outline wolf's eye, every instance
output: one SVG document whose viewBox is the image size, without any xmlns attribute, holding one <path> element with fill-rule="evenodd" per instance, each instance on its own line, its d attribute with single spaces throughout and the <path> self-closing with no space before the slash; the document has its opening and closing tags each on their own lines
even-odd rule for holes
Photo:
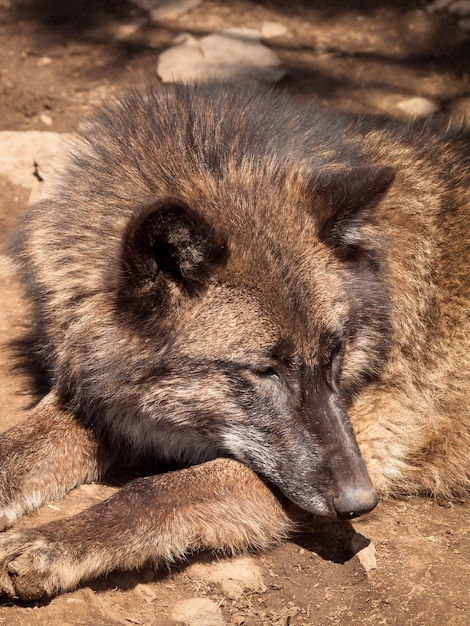
<svg viewBox="0 0 470 626">
<path fill-rule="evenodd" d="M 325 374 L 327 383 L 332 390 L 339 393 L 339 383 L 342 365 L 343 346 L 341 342 L 337 342 L 327 354 L 324 367 L 325 367 Z"/>
<path fill-rule="evenodd" d="M 267 365 L 265 366 L 260 366 L 253 368 L 254 373 L 261 377 L 265 378 L 270 377 L 275 377 L 279 378 L 279 375 L 276 369 L 272 366 Z"/>
</svg>

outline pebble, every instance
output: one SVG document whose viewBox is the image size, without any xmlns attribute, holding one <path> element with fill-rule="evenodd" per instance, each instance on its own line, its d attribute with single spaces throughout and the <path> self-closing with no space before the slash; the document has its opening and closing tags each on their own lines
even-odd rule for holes
<svg viewBox="0 0 470 626">
<path fill-rule="evenodd" d="M 253 65 L 262 68 L 269 68 L 279 66 L 280 62 L 276 54 L 267 47 L 260 43 L 260 33 L 257 29 L 241 28 L 229 28 L 214 33 L 205 37 L 200 40 L 200 46 L 206 59 L 210 62 L 217 63 L 228 63 L 232 58 L 234 63 L 243 66 L 249 67 Z"/>
<path fill-rule="evenodd" d="M 53 59 L 49 57 L 40 57 L 37 62 L 37 66 L 40 67 L 47 66 L 53 63 Z"/>
<path fill-rule="evenodd" d="M 219 585 L 225 596 L 231 599 L 236 599 L 244 596 L 246 592 L 266 593 L 267 588 L 264 583 L 262 573 L 260 569 L 253 559 L 249 557 L 239 557 L 228 560 L 216 561 L 208 564 L 200 563 L 195 563 L 188 567 L 187 573 L 192 577 L 205 582 Z"/>
<path fill-rule="evenodd" d="M 251 76 L 269 82 L 275 82 L 283 78 L 286 72 L 280 68 L 281 63 L 279 57 L 271 50 L 260 42 L 261 34 L 258 29 L 238 28 L 228 28 L 213 33 L 198 40 L 189 34 L 184 34 L 184 40 L 180 37 L 175 41 L 176 45 L 160 54 L 157 67 L 157 73 L 163 82 L 172 82 L 184 79 L 209 76 L 224 78 L 238 76 Z"/>
<path fill-rule="evenodd" d="M 44 191 L 44 185 L 43 181 L 47 182 L 54 167 L 54 162 L 63 150 L 64 139 L 61 134 L 45 131 L 27 131 L 23 132 L 13 131 L 1 131 L 0 136 L 0 176 L 6 177 L 12 184 L 30 190 L 30 202 L 34 202 L 41 198 Z"/>
<path fill-rule="evenodd" d="M 117 41 L 124 41 L 127 39 L 132 38 L 135 34 L 139 32 L 146 23 L 147 20 L 144 18 L 138 18 L 126 23 L 120 24 L 116 29 L 114 36 Z"/>
<path fill-rule="evenodd" d="M 64 602 L 67 604 L 78 604 L 83 603 L 90 604 L 94 603 L 96 596 L 94 591 L 88 587 L 83 587 L 85 588 L 80 588 L 64 596 L 60 596 L 60 601 Z"/>
<path fill-rule="evenodd" d="M 143 583 L 140 583 L 135 586 L 134 591 L 143 598 L 146 603 L 151 603 L 157 599 L 157 595 L 151 586 Z"/>
<path fill-rule="evenodd" d="M 439 106 L 434 102 L 426 98 L 420 97 L 415 97 L 401 101 L 397 104 L 398 108 L 405 112 L 407 114 L 412 117 L 426 117 L 430 116 L 439 110 Z"/>
<path fill-rule="evenodd" d="M 426 6 L 426 10 L 430 13 L 446 9 L 450 13 L 462 18 L 458 21 L 458 25 L 461 29 L 466 31 L 470 30 L 470 7 L 470 0 L 435 0 Z"/>
<path fill-rule="evenodd" d="M 188 11 L 202 3 L 202 0 L 130 0 L 130 2 L 149 13 L 150 21 L 157 22 L 163 20 L 174 19 L 188 12 Z"/>
<path fill-rule="evenodd" d="M 359 533 L 355 533 L 351 539 L 350 545 L 351 549 L 361 564 L 368 576 L 368 577 L 372 577 L 377 569 L 376 550 L 373 542 Z"/>
<path fill-rule="evenodd" d="M 202 0 L 166 0 L 154 4 L 159 5 L 149 11 L 149 18 L 152 23 L 157 23 L 161 21 L 175 19 L 201 4 Z"/>
<path fill-rule="evenodd" d="M 50 126 L 53 124 L 53 120 L 52 119 L 48 114 L 44 113 L 43 113 L 39 115 L 39 118 L 43 124 L 44 123 L 46 126 Z"/>
<path fill-rule="evenodd" d="M 427 5 L 426 10 L 429 12 L 433 12 L 444 9 L 453 1 L 451 0 L 434 0 L 434 1 Z"/>
<path fill-rule="evenodd" d="M 190 79 L 195 76 L 204 74 L 204 58 L 197 39 L 188 34 L 182 34 L 175 39 L 175 46 L 166 50 L 159 55 L 157 67 L 157 73 L 163 82 L 172 82 L 179 80 Z"/>
<path fill-rule="evenodd" d="M 470 15 L 470 0 L 459 0 L 456 2 L 454 2 L 449 6 L 448 11 L 451 13 L 456 14 L 462 17 L 466 17 Z"/>
<path fill-rule="evenodd" d="M 172 611 L 172 618 L 179 626 L 225 626 L 225 622 L 221 610 L 217 604 L 211 600 L 202 598 L 191 598 L 180 602 L 175 605 Z"/>
<path fill-rule="evenodd" d="M 268 39 L 275 38 L 284 35 L 288 33 L 288 28 L 284 24 L 276 22 L 269 21 L 263 23 L 260 30 L 262 39 Z"/>
<path fill-rule="evenodd" d="M 165 3 L 165 0 L 130 0 L 131 3 L 135 5 L 144 10 L 149 11 Z"/>
</svg>

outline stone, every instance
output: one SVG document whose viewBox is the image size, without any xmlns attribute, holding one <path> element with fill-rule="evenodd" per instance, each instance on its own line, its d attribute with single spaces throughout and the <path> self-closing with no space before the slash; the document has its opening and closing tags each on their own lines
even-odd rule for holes
<svg viewBox="0 0 470 626">
<path fill-rule="evenodd" d="M 433 114 L 439 110 L 439 106 L 429 99 L 421 97 L 414 97 L 409 99 L 401 101 L 397 104 L 398 108 L 405 112 L 408 115 L 414 117 L 427 117 Z"/>
<path fill-rule="evenodd" d="M 285 25 L 281 23 L 268 21 L 262 24 L 260 32 L 263 39 L 269 39 L 279 37 L 284 35 L 288 33 L 288 29 Z"/>
<path fill-rule="evenodd" d="M 285 76 L 285 71 L 280 68 L 280 60 L 277 55 L 260 41 L 260 31 L 255 29 L 237 28 L 230 28 L 215 32 L 198 40 L 188 34 L 184 34 L 184 40 L 178 39 L 175 46 L 160 54 L 157 69 L 157 73 L 164 83 L 210 76 L 223 78 L 239 76 L 249 76 L 270 82 L 275 82 Z"/>
<path fill-rule="evenodd" d="M 374 575 L 377 568 L 376 551 L 375 547 L 372 541 L 359 533 L 355 533 L 351 539 L 350 546 L 353 553 L 357 558 L 367 574 L 369 578 Z"/>
<path fill-rule="evenodd" d="M 207 564 L 203 563 L 196 563 L 187 568 L 187 572 L 190 576 L 207 583 L 211 583 L 219 585 L 224 595 L 231 599 L 236 599 L 242 597 L 247 592 L 265 593 L 267 588 L 264 583 L 262 573 L 260 569 L 253 559 L 249 557 L 239 557 L 228 560 L 216 561 Z"/>
<path fill-rule="evenodd" d="M 157 599 L 157 595 L 151 586 L 147 584 L 140 583 L 135 586 L 134 590 L 137 594 L 143 598 L 146 603 L 151 603 Z"/>
<path fill-rule="evenodd" d="M 211 600 L 202 598 L 191 598 L 180 602 L 175 605 L 172 611 L 172 618 L 179 626 L 225 626 L 225 622 L 221 610 L 217 604 Z"/>
<path fill-rule="evenodd" d="M 53 59 L 49 57 L 40 57 L 37 62 L 37 66 L 40 67 L 51 65 L 53 61 Z"/>
<path fill-rule="evenodd" d="M 114 36 L 117 41 L 124 41 L 133 37 L 140 32 L 142 28 L 146 23 L 146 18 L 137 18 L 133 20 L 119 25 L 118 25 L 115 31 Z"/>
<path fill-rule="evenodd" d="M 60 134 L 46 131 L 2 131 L 0 135 L 0 176 L 7 178 L 12 184 L 30 190 L 30 202 L 34 202 L 41 198 L 55 168 L 54 164 L 59 160 L 60 155 L 64 149 L 64 136 Z"/>
<path fill-rule="evenodd" d="M 165 2 L 165 0 L 130 0 L 131 3 L 135 5 L 144 10 L 149 11 L 157 7 Z"/>
<path fill-rule="evenodd" d="M 158 5 L 149 12 L 149 18 L 152 23 L 157 23 L 161 21 L 175 19 L 201 4 L 202 0 L 164 0 L 154 4 Z"/>
<path fill-rule="evenodd" d="M 268 48 L 260 43 L 260 33 L 257 29 L 243 28 L 230 28 L 218 31 L 201 39 L 200 46 L 206 59 L 213 63 L 225 63 L 230 62 L 230 59 L 236 59 L 237 62 L 244 65 L 252 64 L 254 59 L 261 65 L 277 65 L 276 55 Z"/>
<path fill-rule="evenodd" d="M 433 12 L 441 10 L 446 8 L 452 1 L 453 0 L 435 0 L 428 5 L 427 4 L 426 10 L 429 12 Z"/>
<path fill-rule="evenodd" d="M 40 121 L 47 126 L 51 126 L 53 124 L 53 120 L 50 115 L 49 115 L 45 113 L 41 113 L 39 116 Z"/>
<path fill-rule="evenodd" d="M 449 6 L 448 11 L 461 17 L 466 17 L 470 15 L 470 0 L 459 0 L 456 2 L 454 2 Z"/>
<path fill-rule="evenodd" d="M 157 67 L 157 73 L 163 82 L 174 82 L 180 80 L 185 80 L 204 75 L 204 57 L 199 45 L 198 40 L 189 34 L 184 34 L 184 41 L 181 41 L 182 35 L 179 36 L 175 46 L 166 50 L 160 54 Z"/>
</svg>

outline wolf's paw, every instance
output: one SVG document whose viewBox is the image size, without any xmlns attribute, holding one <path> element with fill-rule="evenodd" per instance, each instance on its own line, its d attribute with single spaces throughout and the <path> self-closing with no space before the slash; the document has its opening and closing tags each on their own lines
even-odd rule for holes
<svg viewBox="0 0 470 626">
<path fill-rule="evenodd" d="M 5 503 L 1 497 L 0 500 L 0 532 L 6 531 L 14 525 L 22 515 L 24 511 L 20 503 Z M 0 493 L 1 491 L 1 485 L 0 487 Z"/>
<path fill-rule="evenodd" d="M 0 536 L 0 595 L 25 601 L 31 601 L 53 596 L 76 585 L 73 569 L 66 559 L 60 543 L 49 540 L 40 530 L 24 530 L 22 531 L 10 531 Z"/>
</svg>

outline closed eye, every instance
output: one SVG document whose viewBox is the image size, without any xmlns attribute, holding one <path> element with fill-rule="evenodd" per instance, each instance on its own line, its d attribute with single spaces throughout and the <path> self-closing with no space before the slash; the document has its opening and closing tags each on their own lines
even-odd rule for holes
<svg viewBox="0 0 470 626">
<path fill-rule="evenodd" d="M 343 352 L 343 345 L 341 342 L 337 342 L 329 352 L 324 364 L 326 380 L 332 391 L 339 392 L 339 383 L 342 366 Z"/>
<path fill-rule="evenodd" d="M 280 378 L 279 374 L 276 369 L 272 366 L 268 365 L 264 366 L 261 366 L 253 367 L 252 370 L 255 374 L 261 377 L 275 377 Z"/>
</svg>

